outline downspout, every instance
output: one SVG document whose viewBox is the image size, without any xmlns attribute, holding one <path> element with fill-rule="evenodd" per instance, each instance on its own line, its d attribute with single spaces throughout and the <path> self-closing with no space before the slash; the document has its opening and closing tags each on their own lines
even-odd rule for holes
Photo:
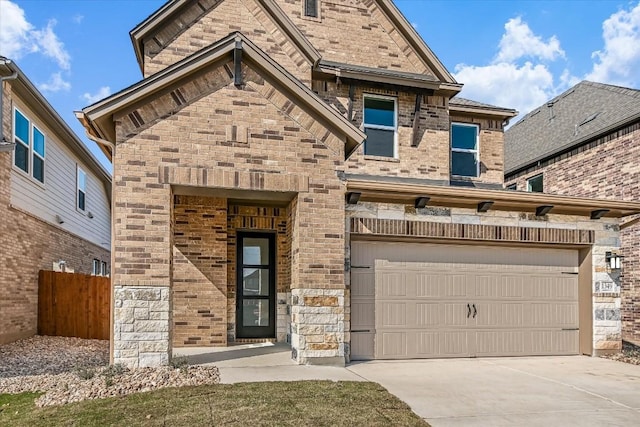
<svg viewBox="0 0 640 427">
<path fill-rule="evenodd" d="M 115 230 L 114 211 L 115 205 L 115 182 L 112 174 L 111 187 L 112 185 L 110 206 L 111 214 L 111 239 L 109 251 L 110 251 L 110 259 L 111 269 L 110 278 L 111 298 L 110 309 L 109 332 L 109 352 L 110 364 L 113 365 L 114 361 L 114 331 L 115 289 L 114 285 L 115 253 L 114 248 Z M 82 126 L 85 128 L 85 135 L 91 140 L 100 145 L 108 147 L 111 149 L 112 159 L 115 155 L 115 144 L 107 140 L 91 135 L 86 126 Z M 76 117 L 80 117 L 77 113 Z"/>
<path fill-rule="evenodd" d="M 18 76 L 18 72 L 14 71 L 12 75 L 4 77 L 0 77 L 0 151 L 5 151 L 3 148 L 9 148 L 6 151 L 10 151 L 14 146 L 13 142 L 6 140 L 4 133 L 4 114 L 3 105 L 4 85 L 4 81 L 16 79 Z M 2 65 L 8 66 L 12 61 L 8 59 L 4 59 L 1 64 Z"/>
</svg>

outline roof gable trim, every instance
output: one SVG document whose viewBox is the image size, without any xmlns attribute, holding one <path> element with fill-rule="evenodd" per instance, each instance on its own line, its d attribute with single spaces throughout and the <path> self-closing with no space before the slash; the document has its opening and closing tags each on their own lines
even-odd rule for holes
<svg viewBox="0 0 640 427">
<path fill-rule="evenodd" d="M 141 101 L 151 95 L 163 90 L 177 81 L 188 77 L 227 56 L 231 59 L 231 53 L 241 45 L 243 52 L 243 61 L 247 60 L 272 77 L 295 98 L 305 104 L 318 114 L 320 118 L 338 132 L 346 137 L 346 156 L 348 157 L 365 139 L 366 135 L 338 112 L 329 106 L 314 93 L 257 47 L 241 33 L 236 32 L 222 39 L 218 42 L 151 76 L 128 88 L 82 110 L 88 123 L 106 139 L 115 141 L 115 131 L 113 121 L 113 114 Z"/>
</svg>

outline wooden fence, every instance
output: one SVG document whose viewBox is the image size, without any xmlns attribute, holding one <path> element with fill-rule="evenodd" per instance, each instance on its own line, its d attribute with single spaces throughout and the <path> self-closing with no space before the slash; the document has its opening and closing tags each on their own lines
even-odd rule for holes
<svg viewBox="0 0 640 427">
<path fill-rule="evenodd" d="M 73 337 L 106 340 L 110 338 L 109 330 L 110 318 L 110 278 L 71 273 L 62 273 L 50 271 L 39 271 L 38 308 L 38 334 L 43 335 Z"/>
</svg>

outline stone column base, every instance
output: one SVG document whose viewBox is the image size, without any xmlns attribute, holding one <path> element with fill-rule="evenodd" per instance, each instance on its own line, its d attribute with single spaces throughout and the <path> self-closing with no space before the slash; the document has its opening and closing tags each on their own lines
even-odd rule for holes
<svg viewBox="0 0 640 427">
<path fill-rule="evenodd" d="M 122 286 L 117 285 L 114 289 L 114 327 L 113 360 L 114 364 L 122 364 L 130 368 L 159 366 L 168 364 L 171 350 L 169 332 L 170 295 L 168 286 Z"/>
<path fill-rule="evenodd" d="M 345 306 L 345 290 L 303 289 L 293 289 L 291 305 L 291 336 L 292 358 L 300 364 L 311 364 L 345 366 L 348 346 L 345 342 L 345 325 L 349 320 L 349 310 Z"/>
</svg>

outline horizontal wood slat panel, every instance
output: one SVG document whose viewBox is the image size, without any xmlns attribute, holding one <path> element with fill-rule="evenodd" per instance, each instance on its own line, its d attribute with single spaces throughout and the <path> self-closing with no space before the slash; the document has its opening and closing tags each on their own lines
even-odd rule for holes
<svg viewBox="0 0 640 427">
<path fill-rule="evenodd" d="M 371 218 L 351 218 L 351 225 L 350 229 L 352 234 L 391 236 L 416 237 L 463 240 L 472 240 L 506 242 L 550 243 L 561 244 L 593 244 L 595 239 L 594 232 L 590 230 L 558 229 L 554 228 L 532 228 L 513 226 L 506 226 L 471 224 L 458 224 Z"/>
</svg>

